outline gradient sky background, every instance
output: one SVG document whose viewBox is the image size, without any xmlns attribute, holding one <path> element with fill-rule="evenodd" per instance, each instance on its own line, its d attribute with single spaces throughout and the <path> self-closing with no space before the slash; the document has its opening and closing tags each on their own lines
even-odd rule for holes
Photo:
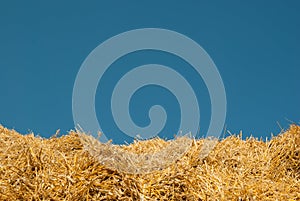
<svg viewBox="0 0 300 201">
<path fill-rule="evenodd" d="M 115 35 L 132 29 L 152 27 L 170 29 L 186 35 L 202 46 L 214 61 L 223 79 L 227 95 L 227 115 L 226 126 L 233 134 L 243 130 L 243 136 L 269 137 L 271 133 L 277 134 L 280 130 L 277 122 L 286 129 L 290 123 L 287 119 L 300 123 L 300 1 L 242 1 L 212 1 L 208 2 L 192 1 L 185 3 L 179 3 L 172 1 L 95 1 L 84 2 L 70 1 L 1 1 L 0 9 L 0 124 L 23 133 L 33 132 L 44 137 L 52 136 L 57 129 L 61 129 L 61 133 L 65 133 L 74 127 L 72 115 L 72 91 L 76 75 L 82 63 L 89 53 L 102 42 Z M 99 114 L 99 108 L 110 108 L 104 104 L 109 98 L 109 91 L 120 74 L 120 65 L 124 72 L 134 66 L 154 62 L 171 66 L 176 70 L 180 71 L 191 81 L 199 85 L 193 85 L 200 98 L 202 135 L 207 128 L 210 117 L 210 104 L 207 90 L 203 82 L 189 71 L 179 59 L 167 54 L 153 51 L 143 51 L 130 54 L 114 63 L 103 82 L 104 89 L 99 86 L 96 97 L 98 118 L 106 132 L 114 135 L 120 132 L 113 124 L 110 112 Z M 178 104 L 169 92 L 158 87 L 149 86 L 137 92 L 132 100 L 131 113 L 134 121 L 140 125 L 147 125 L 147 107 L 159 103 L 165 106 L 170 118 L 164 132 L 173 135 L 172 131 L 178 127 L 179 117 Z"/>
</svg>

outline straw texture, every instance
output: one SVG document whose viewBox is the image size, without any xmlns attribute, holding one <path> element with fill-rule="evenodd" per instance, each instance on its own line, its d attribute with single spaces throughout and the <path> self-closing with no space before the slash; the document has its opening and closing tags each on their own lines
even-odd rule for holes
<svg viewBox="0 0 300 201">
<path fill-rule="evenodd" d="M 44 139 L 36 137 L 32 134 L 22 135 L 14 131 L 0 126 L 0 200 L 241 200 L 300 200 L 300 127 L 292 124 L 288 130 L 266 142 L 252 138 L 242 140 L 240 135 L 234 135 L 220 141 L 212 141 L 205 146 L 215 145 L 212 151 L 206 153 L 207 148 L 203 145 L 204 139 L 192 140 L 188 150 L 183 149 L 176 152 L 182 154 L 176 161 L 169 163 L 162 169 L 154 169 L 147 173 L 147 167 L 151 168 L 154 165 L 146 161 L 140 171 L 148 174 L 130 173 L 130 165 L 127 165 L 128 169 L 124 168 L 121 163 L 114 169 L 104 163 L 105 158 L 101 154 L 97 157 L 86 150 L 80 137 L 83 133 L 72 131 L 67 135 L 58 138 L 54 136 L 50 139 Z M 167 145 L 174 142 L 156 138 L 151 140 L 139 141 L 129 145 L 117 147 L 118 153 L 129 156 L 154 153 L 162 149 Z M 102 144 L 104 153 L 113 153 L 109 144 Z M 168 156 L 156 155 L 161 161 L 168 160 Z M 157 159 L 149 160 L 158 164 Z M 167 151 L 162 153 L 173 155 Z"/>
</svg>

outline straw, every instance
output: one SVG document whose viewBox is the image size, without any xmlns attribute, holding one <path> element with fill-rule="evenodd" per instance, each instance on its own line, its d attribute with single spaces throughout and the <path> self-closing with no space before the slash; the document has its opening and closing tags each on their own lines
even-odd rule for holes
<svg viewBox="0 0 300 201">
<path fill-rule="evenodd" d="M 61 137 L 54 136 L 48 140 L 30 134 L 22 135 L 15 131 L 0 126 L 0 200 L 250 200 L 300 200 L 300 127 L 292 124 L 289 129 L 266 142 L 250 137 L 243 141 L 240 135 L 233 135 L 222 140 L 212 140 L 207 143 L 207 139 L 187 140 L 187 138 L 179 138 L 173 141 L 167 141 L 158 138 L 142 141 L 136 141 L 132 144 L 120 146 L 109 144 L 103 144 L 78 131 L 72 131 L 66 135 Z M 119 161 L 108 160 L 109 156 L 115 159 L 119 157 Z M 86 141 L 82 141 L 82 136 L 86 136 Z M 180 147 L 183 143 L 186 147 Z M 167 145 L 171 145 L 169 150 Z"/>
</svg>

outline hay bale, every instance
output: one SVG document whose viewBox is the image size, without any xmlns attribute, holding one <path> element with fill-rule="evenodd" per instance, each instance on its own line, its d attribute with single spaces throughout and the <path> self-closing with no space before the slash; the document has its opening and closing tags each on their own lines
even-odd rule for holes
<svg viewBox="0 0 300 201">
<path fill-rule="evenodd" d="M 243 140 L 238 136 L 231 136 L 221 141 L 213 141 L 214 149 L 210 152 L 205 153 L 206 148 L 202 146 L 206 140 L 201 139 L 193 141 L 188 151 L 183 154 L 179 159 L 160 170 L 156 170 L 143 174 L 130 174 L 109 167 L 86 151 L 79 137 L 80 133 L 72 131 L 67 135 L 59 138 L 55 137 L 48 139 L 37 138 L 32 134 L 24 135 L 0 126 L 0 200 L 300 200 L 300 126 L 292 125 L 287 131 L 266 142 L 251 138 Z M 166 146 L 167 142 L 158 138 L 145 141 L 137 141 L 131 145 L 117 147 L 118 151 L 136 154 L 143 154 L 152 153 Z"/>
</svg>

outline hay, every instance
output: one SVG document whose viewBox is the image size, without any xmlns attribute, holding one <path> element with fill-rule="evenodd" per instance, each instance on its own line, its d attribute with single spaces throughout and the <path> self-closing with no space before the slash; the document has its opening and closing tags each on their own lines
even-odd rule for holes
<svg viewBox="0 0 300 201">
<path fill-rule="evenodd" d="M 208 148 L 201 146 L 205 143 L 203 139 L 193 141 L 188 151 L 183 154 L 179 159 L 160 170 L 154 168 L 149 174 L 130 174 L 111 168 L 99 158 L 93 156 L 83 148 L 83 144 L 79 137 L 80 133 L 72 131 L 67 135 L 59 138 L 44 139 L 36 137 L 32 134 L 22 135 L 13 130 L 10 130 L 0 126 L 0 200 L 300 200 L 300 126 L 292 125 L 287 131 L 266 142 L 251 138 L 243 141 L 240 136 L 231 136 L 219 142 L 213 141 L 214 149 L 210 152 L 204 152 Z M 169 142 L 157 138 L 146 141 L 138 141 L 133 144 L 116 148 L 120 153 L 143 154 L 153 153 L 164 148 Z M 121 170 L 125 170 L 119 163 Z M 183 153 L 181 149 L 178 153 Z"/>
<path fill-rule="evenodd" d="M 161 170 L 172 164 L 175 161 L 179 160 L 191 147 L 193 140 L 187 136 L 178 137 L 174 140 L 166 142 L 161 139 L 157 138 L 147 141 L 136 141 L 132 146 L 136 147 L 133 150 L 131 147 L 114 145 L 109 143 L 105 144 L 102 143 L 93 137 L 77 131 L 83 146 L 83 148 L 103 165 L 108 168 L 121 172 L 129 174 L 145 174 L 150 173 L 154 171 Z"/>
</svg>

